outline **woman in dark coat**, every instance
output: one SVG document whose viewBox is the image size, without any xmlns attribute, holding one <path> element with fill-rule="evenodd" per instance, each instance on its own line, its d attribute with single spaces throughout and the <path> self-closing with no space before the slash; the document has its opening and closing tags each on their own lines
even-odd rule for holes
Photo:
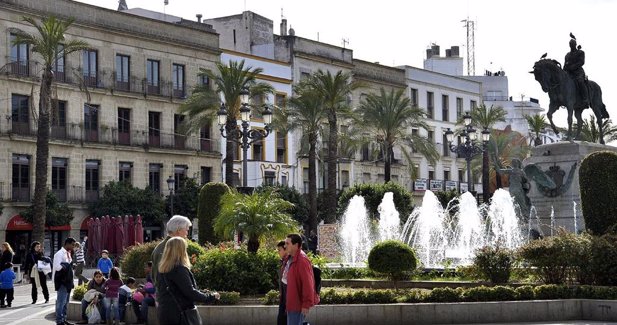
<svg viewBox="0 0 617 325">
<path fill-rule="evenodd" d="M 165 246 L 161 260 L 159 264 L 156 285 L 158 307 L 156 309 L 159 322 L 160 325 L 178 325 L 182 324 L 182 318 L 178 316 L 184 311 L 196 308 L 195 302 L 200 302 L 207 303 L 220 298 L 219 293 L 204 294 L 197 289 L 194 277 L 190 270 L 191 265 L 186 251 L 187 247 L 185 239 L 178 237 L 173 237 L 168 240 Z"/>
<path fill-rule="evenodd" d="M 38 270 L 37 265 L 38 261 L 43 261 L 50 263 L 50 259 L 44 256 L 40 242 L 35 241 L 30 245 L 30 250 L 26 256 L 24 267 L 24 271 L 29 278 L 32 286 L 31 292 L 32 304 L 36 303 L 38 296 L 37 287 L 41 288 L 46 304 L 49 300 L 49 293 L 47 285 L 47 278 L 45 273 Z"/>
<path fill-rule="evenodd" d="M 13 258 L 15 254 L 10 245 L 8 242 L 4 242 L 1 246 L 0 248 L 1 252 L 0 259 L 0 271 L 4 270 L 7 263 L 12 263 L 13 259 Z"/>
</svg>

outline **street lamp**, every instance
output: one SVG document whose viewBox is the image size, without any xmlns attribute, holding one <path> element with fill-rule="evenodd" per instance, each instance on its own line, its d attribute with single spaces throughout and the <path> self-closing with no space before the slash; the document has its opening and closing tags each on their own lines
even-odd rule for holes
<svg viewBox="0 0 617 325">
<path fill-rule="evenodd" d="M 466 112 L 463 118 L 465 126 L 460 135 L 465 139 L 465 142 L 458 145 L 453 144 L 454 137 L 454 133 L 449 127 L 445 132 L 446 138 L 449 144 L 450 151 L 465 159 L 467 164 L 468 191 L 473 191 L 473 184 L 471 174 L 471 160 L 476 156 L 480 154 L 484 154 L 482 167 L 483 191 L 483 198 L 484 202 L 488 202 L 488 151 L 486 146 L 490 138 L 490 131 L 486 127 L 481 133 L 481 144 L 477 139 L 477 133 L 472 124 L 472 119 L 470 113 Z"/>
<path fill-rule="evenodd" d="M 166 180 L 168 187 L 170 198 L 170 214 L 172 218 L 174 214 L 173 211 L 174 206 L 173 203 L 173 197 L 175 186 L 175 180 L 173 176 L 168 176 L 170 177 Z"/>
<path fill-rule="evenodd" d="M 262 113 L 265 126 L 265 131 L 263 130 L 249 129 L 251 110 L 249 106 L 249 92 L 247 88 L 243 88 L 240 92 L 240 98 L 241 104 L 240 111 L 240 115 L 242 122 L 242 130 L 236 129 L 230 131 L 225 134 L 225 126 L 227 122 L 227 115 L 228 113 L 224 103 L 221 104 L 221 107 L 217 114 L 222 137 L 226 138 L 236 143 L 240 144 L 243 150 L 243 172 L 242 185 L 245 189 L 247 186 L 248 172 L 248 164 L 247 153 L 248 149 L 252 144 L 265 138 L 269 135 L 271 130 L 270 125 L 272 122 L 272 111 L 268 105 L 264 103 L 264 109 Z"/>
</svg>

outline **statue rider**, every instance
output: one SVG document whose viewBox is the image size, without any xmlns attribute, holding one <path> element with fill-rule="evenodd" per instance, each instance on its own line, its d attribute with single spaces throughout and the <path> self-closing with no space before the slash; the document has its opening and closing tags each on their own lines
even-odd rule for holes
<svg viewBox="0 0 617 325">
<path fill-rule="evenodd" d="M 585 53 L 581 50 L 581 46 L 577 46 L 576 38 L 570 33 L 571 39 L 569 44 L 571 51 L 566 54 L 563 69 L 575 80 L 580 96 L 585 107 L 589 106 L 588 95 L 588 89 L 586 85 L 585 78 L 585 72 L 582 67 L 585 62 Z"/>
</svg>

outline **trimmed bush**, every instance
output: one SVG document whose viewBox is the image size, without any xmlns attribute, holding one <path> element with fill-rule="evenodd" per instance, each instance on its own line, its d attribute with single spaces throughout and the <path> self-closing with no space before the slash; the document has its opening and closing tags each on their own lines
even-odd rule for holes
<svg viewBox="0 0 617 325">
<path fill-rule="evenodd" d="M 260 250 L 256 254 L 250 253 L 245 249 L 225 249 L 213 248 L 197 258 L 192 269 L 197 283 L 200 288 L 205 288 L 222 291 L 235 291 L 241 294 L 262 294 L 278 287 L 277 283 L 278 279 L 279 258 L 274 250 Z"/>
<path fill-rule="evenodd" d="M 338 211 L 337 215 L 341 217 L 347 207 L 349 202 L 354 195 L 360 195 L 365 199 L 365 203 L 368 211 L 369 217 L 374 219 L 379 216 L 378 207 L 382 200 L 385 193 L 388 192 L 392 192 L 394 197 L 394 203 L 401 219 L 401 223 L 404 224 L 414 208 L 412 194 L 402 186 L 397 183 L 391 182 L 384 184 L 357 184 L 343 191 L 339 197 L 338 206 Z"/>
<path fill-rule="evenodd" d="M 581 200 L 581 206 L 586 228 L 590 232 L 595 235 L 602 235 L 617 223 L 617 189 L 614 184 L 617 184 L 617 154 L 609 151 L 601 151 L 592 153 L 585 157 L 581 163 L 579 171 L 579 181 Z"/>
<path fill-rule="evenodd" d="M 223 195 L 230 192 L 229 186 L 224 183 L 218 182 L 212 182 L 204 185 L 199 192 L 199 200 L 197 209 L 199 237 L 199 243 L 203 245 L 207 242 L 216 243 L 218 240 L 214 233 L 213 226 L 213 221 L 218 215 L 220 211 L 220 200 Z"/>
<path fill-rule="evenodd" d="M 266 305 L 278 305 L 280 301 L 280 292 L 277 290 L 269 290 L 265 295 L 263 299 L 263 303 Z"/>
<path fill-rule="evenodd" d="M 447 287 L 442 288 L 434 288 L 425 298 L 425 302 L 458 302 L 462 300 L 463 289 L 459 288 L 455 289 Z"/>
<path fill-rule="evenodd" d="M 462 297 L 464 301 L 511 301 L 516 299 L 516 293 L 513 288 L 501 286 L 491 287 L 480 286 L 464 290 Z"/>
<path fill-rule="evenodd" d="M 220 299 L 217 301 L 215 301 L 215 305 L 236 305 L 239 303 L 240 299 L 240 293 L 238 292 L 218 292 L 220 295 Z"/>
<path fill-rule="evenodd" d="M 87 291 L 87 283 L 84 283 L 83 285 L 77 286 L 73 289 L 72 299 L 76 301 L 81 301 Z"/>
<path fill-rule="evenodd" d="M 569 287 L 560 285 L 550 284 L 538 286 L 534 288 L 534 293 L 535 299 L 541 300 L 562 299 L 568 299 L 572 298 L 573 294 L 573 290 Z"/>
<path fill-rule="evenodd" d="M 120 262 L 122 273 L 127 277 L 129 276 L 137 278 L 145 278 L 144 265 L 148 262 L 152 260 L 152 255 L 154 248 L 162 241 L 155 241 L 137 245 L 131 246 L 126 249 L 121 257 Z M 187 251 L 192 263 L 199 256 L 204 254 L 206 250 L 198 244 L 187 239 Z"/>
<path fill-rule="evenodd" d="M 617 285 L 617 235 L 607 234 L 600 237 L 593 237 L 591 241 L 591 261 L 588 266 L 592 275 L 595 284 L 600 285 L 608 285 L 613 286 Z"/>
<path fill-rule="evenodd" d="M 481 275 L 487 280 L 494 284 L 508 283 L 510 277 L 513 261 L 512 253 L 508 248 L 486 246 L 476 251 L 474 259 L 474 265 Z"/>
<path fill-rule="evenodd" d="M 390 280 L 400 280 L 407 277 L 416 269 L 417 263 L 415 254 L 412 248 L 405 244 L 399 241 L 390 240 L 381 242 L 374 246 L 369 253 L 368 262 L 368 268 L 377 273 L 385 274 Z"/>
<path fill-rule="evenodd" d="M 534 287 L 529 285 L 524 285 L 526 286 L 522 286 L 515 289 L 516 297 L 517 300 L 532 300 L 535 298 L 534 291 Z"/>
</svg>

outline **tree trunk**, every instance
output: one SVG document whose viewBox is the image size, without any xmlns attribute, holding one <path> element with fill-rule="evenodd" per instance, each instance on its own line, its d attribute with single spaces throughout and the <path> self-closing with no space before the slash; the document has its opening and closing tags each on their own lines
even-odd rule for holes
<svg viewBox="0 0 617 325">
<path fill-rule="evenodd" d="M 249 253 L 257 253 L 258 250 L 260 245 L 259 240 L 259 238 L 255 236 L 250 236 L 248 242 L 247 249 Z"/>
<path fill-rule="evenodd" d="M 337 197 L 337 158 L 338 138 L 337 117 L 335 112 L 331 111 L 328 118 L 329 126 L 329 134 L 327 164 L 327 177 L 326 200 L 326 206 L 325 223 L 334 223 L 336 219 Z M 330 109 L 334 111 L 334 108 Z"/>
<path fill-rule="evenodd" d="M 225 163 L 225 183 L 229 186 L 233 188 L 234 187 L 233 178 L 233 173 L 234 159 L 233 159 L 235 147 L 235 143 L 229 139 L 235 139 L 237 127 L 236 125 L 237 123 L 235 118 L 231 118 L 228 116 L 227 122 L 225 126 L 227 139 L 226 140 Z"/>
<path fill-rule="evenodd" d="M 318 220 L 317 219 L 317 172 L 316 159 L 317 155 L 316 151 L 317 143 L 317 138 L 316 134 L 309 134 L 309 161 L 308 165 L 309 171 L 309 187 L 308 191 L 309 203 L 309 235 L 311 230 L 317 231 Z"/>
<path fill-rule="evenodd" d="M 391 157 L 392 159 L 391 147 L 386 141 L 384 144 L 384 183 L 386 183 L 390 181 L 391 177 Z"/>
<path fill-rule="evenodd" d="M 33 229 L 32 240 L 43 243 L 45 236 L 46 204 L 48 169 L 49 148 L 50 126 L 50 117 L 51 91 L 52 79 L 51 68 L 49 65 L 43 72 L 40 90 L 39 109 L 37 137 L 36 152 L 35 185 L 35 189 L 33 203 L 34 208 L 33 221 Z"/>
</svg>

